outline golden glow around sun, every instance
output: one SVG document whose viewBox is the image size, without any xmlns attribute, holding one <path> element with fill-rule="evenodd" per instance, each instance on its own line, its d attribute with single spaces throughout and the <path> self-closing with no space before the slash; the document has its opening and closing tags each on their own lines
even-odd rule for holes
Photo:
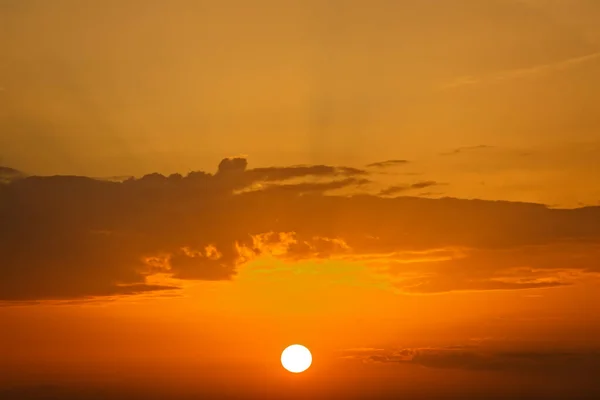
<svg viewBox="0 0 600 400">
<path fill-rule="evenodd" d="M 286 348 L 282 353 L 281 358 L 281 362 L 284 368 L 289 371 L 293 373 L 299 373 L 304 371 L 308 369 L 312 362 L 312 356 L 310 352 L 307 348 L 303 346 L 298 344 L 294 344 Z"/>
</svg>

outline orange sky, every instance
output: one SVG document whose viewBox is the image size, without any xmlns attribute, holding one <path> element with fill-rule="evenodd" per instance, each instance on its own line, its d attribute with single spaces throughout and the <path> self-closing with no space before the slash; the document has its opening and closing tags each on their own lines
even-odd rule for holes
<svg viewBox="0 0 600 400">
<path fill-rule="evenodd" d="M 0 369 L 0 395 L 9 398 L 42 398 L 55 392 L 63 398 L 119 398 L 286 398 L 439 398 L 443 395 L 485 399 L 513 395 L 567 398 L 600 393 L 594 377 L 600 375 L 600 188 L 596 171 L 600 171 L 600 2 L 593 0 L 485 0 L 270 1 L 0 0 Z M 297 377 L 284 371 L 278 361 L 282 349 L 297 342 L 312 349 L 314 365 Z"/>
</svg>

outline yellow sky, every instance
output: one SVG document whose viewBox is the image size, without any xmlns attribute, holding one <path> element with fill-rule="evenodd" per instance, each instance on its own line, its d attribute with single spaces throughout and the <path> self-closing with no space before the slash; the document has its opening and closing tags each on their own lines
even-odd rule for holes
<svg viewBox="0 0 600 400">
<path fill-rule="evenodd" d="M 600 191 L 590 172 L 599 167 L 597 158 L 600 31 L 595 23 L 600 7 L 593 1 L 455 1 L 451 2 L 365 1 L 178 1 L 170 2 L 124 1 L 83 2 L 65 1 L 4 1 L 0 13 L 2 27 L 0 65 L 0 143 L 2 163 L 30 173 L 105 176 L 211 170 L 222 157 L 245 154 L 258 166 L 304 163 L 359 165 L 385 159 L 407 159 L 416 161 L 410 172 L 426 173 L 429 179 L 451 183 L 445 190 L 448 195 L 534 201 L 558 205 L 597 204 Z M 498 146 L 492 155 L 464 151 L 460 156 L 441 158 L 438 154 L 477 145 Z"/>
</svg>

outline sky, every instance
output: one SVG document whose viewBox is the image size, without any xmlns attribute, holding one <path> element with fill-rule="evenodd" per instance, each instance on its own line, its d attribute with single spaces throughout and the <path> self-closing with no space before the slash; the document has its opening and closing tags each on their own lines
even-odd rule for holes
<svg viewBox="0 0 600 400">
<path fill-rule="evenodd" d="M 0 349 L 0 397 L 12 399 L 121 399 L 274 398 L 412 399 L 595 398 L 600 394 L 600 185 L 600 6 L 597 0 L 210 0 L 86 0 L 0 0 Z M 291 374 L 282 368 L 279 357 L 286 345 L 302 343 L 313 352 L 313 365 L 303 374 Z"/>
</svg>

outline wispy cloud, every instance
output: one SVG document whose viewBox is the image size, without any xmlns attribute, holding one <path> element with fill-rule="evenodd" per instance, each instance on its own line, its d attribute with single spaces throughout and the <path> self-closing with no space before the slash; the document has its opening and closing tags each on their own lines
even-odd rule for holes
<svg viewBox="0 0 600 400">
<path fill-rule="evenodd" d="M 454 155 L 470 151 L 479 150 L 489 149 L 494 148 L 494 146 L 486 145 L 482 144 L 480 145 L 468 146 L 464 146 L 456 148 L 448 152 L 440 153 L 440 155 Z"/>
<path fill-rule="evenodd" d="M 408 164 L 409 162 L 408 160 L 400 159 L 391 159 L 393 160 L 388 160 L 379 162 L 375 162 L 367 165 L 368 168 L 383 168 L 396 166 Z"/>
<path fill-rule="evenodd" d="M 600 52 L 595 52 L 583 56 L 571 58 L 552 63 L 537 65 L 530 67 L 505 70 L 498 72 L 484 75 L 474 76 L 466 76 L 460 77 L 451 82 L 442 85 L 441 89 L 446 90 L 467 86 L 493 84 L 496 84 L 515 79 L 523 78 L 570 69 L 582 64 L 596 60 L 600 58 Z"/>
<path fill-rule="evenodd" d="M 437 186 L 441 185 L 441 183 L 434 181 L 419 181 L 421 182 L 416 182 L 412 184 L 404 185 L 394 185 L 380 191 L 379 196 L 388 196 L 408 191 L 416 189 L 422 189 L 430 187 Z"/>
</svg>

